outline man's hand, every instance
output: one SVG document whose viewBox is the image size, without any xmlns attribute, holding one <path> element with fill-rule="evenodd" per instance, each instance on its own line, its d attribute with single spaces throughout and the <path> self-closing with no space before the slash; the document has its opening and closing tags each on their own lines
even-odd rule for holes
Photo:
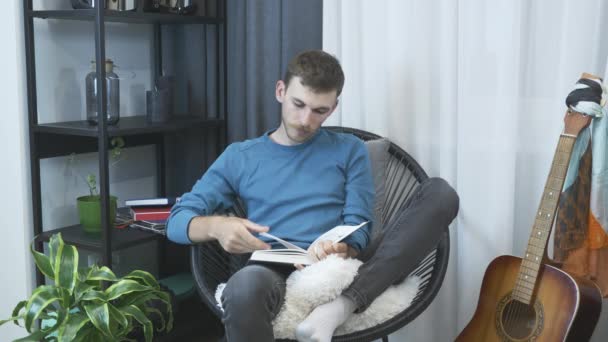
<svg viewBox="0 0 608 342">
<path fill-rule="evenodd" d="M 266 232 L 270 229 L 268 227 L 259 225 L 248 220 L 236 217 L 227 217 L 215 216 L 204 218 L 211 221 L 204 223 L 210 227 L 209 236 L 214 239 L 218 240 L 223 249 L 230 253 L 238 254 L 239 253 L 249 253 L 255 250 L 266 249 L 270 249 L 270 245 L 253 236 L 251 232 Z"/>
<path fill-rule="evenodd" d="M 319 261 L 324 259 L 331 254 L 335 254 L 342 258 L 349 258 L 356 257 L 357 251 L 351 247 L 347 244 L 342 242 L 334 243 L 328 240 L 323 240 L 325 241 L 320 241 L 310 246 L 308 250 L 309 254 L 313 260 Z"/>
<path fill-rule="evenodd" d="M 335 254 L 344 259 L 349 258 L 353 258 L 357 256 L 358 252 L 353 248 L 347 244 L 342 242 L 336 243 L 328 240 L 324 240 L 316 243 L 310 246 L 307 251 L 310 257 L 316 262 L 324 259 L 331 254 Z M 293 265 L 299 270 L 303 269 L 306 266 L 299 264 Z"/>
</svg>

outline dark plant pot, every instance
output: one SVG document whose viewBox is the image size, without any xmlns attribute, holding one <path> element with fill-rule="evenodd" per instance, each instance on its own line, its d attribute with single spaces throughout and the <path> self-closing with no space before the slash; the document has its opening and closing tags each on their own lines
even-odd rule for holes
<svg viewBox="0 0 608 342">
<path fill-rule="evenodd" d="M 77 206 L 79 215 L 80 223 L 85 233 L 92 234 L 100 234 L 102 230 L 101 221 L 101 204 L 99 195 L 94 196 L 88 196 L 77 197 Z M 113 225 L 116 213 L 117 203 L 117 197 L 113 196 L 110 196 L 110 224 Z"/>
</svg>

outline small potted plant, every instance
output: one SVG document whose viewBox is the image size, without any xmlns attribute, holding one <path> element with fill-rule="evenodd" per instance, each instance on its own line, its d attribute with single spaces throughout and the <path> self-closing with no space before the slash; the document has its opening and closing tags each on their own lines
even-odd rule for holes
<svg viewBox="0 0 608 342">
<path fill-rule="evenodd" d="M 97 181 L 94 173 L 89 173 L 84 180 L 89 189 L 89 195 L 83 196 L 77 198 L 77 207 L 79 215 L 79 221 L 85 233 L 92 234 L 98 234 L 102 231 L 101 222 L 101 198 L 97 189 Z M 116 137 L 111 139 L 110 162 L 110 167 L 112 167 L 122 160 L 122 149 L 125 143 L 122 137 Z M 117 197 L 110 195 L 110 224 L 113 225 L 116 214 L 117 202 Z M 75 154 L 71 154 L 69 161 L 72 165 L 76 162 Z"/>
<path fill-rule="evenodd" d="M 156 279 L 148 272 L 136 270 L 119 279 L 108 267 L 100 267 L 96 264 L 82 269 L 78 268 L 78 252 L 75 247 L 64 243 L 59 232 L 51 237 L 49 243 L 49 256 L 38 252 L 31 248 L 37 268 L 47 277 L 53 281 L 53 285 L 42 285 L 35 289 L 29 298 L 18 303 L 13 310 L 12 317 L 0 321 L 0 325 L 11 321 L 18 325 L 21 320 L 29 335 L 16 341 L 121 341 L 133 340 L 134 329 L 141 329 L 146 342 L 152 341 L 155 323 L 157 331 L 171 331 L 173 323 L 173 317 L 170 294 L 162 290 Z"/>
</svg>

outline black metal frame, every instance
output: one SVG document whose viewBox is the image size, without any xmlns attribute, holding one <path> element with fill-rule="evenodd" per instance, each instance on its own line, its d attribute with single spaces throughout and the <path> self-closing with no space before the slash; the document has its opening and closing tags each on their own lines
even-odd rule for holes
<svg viewBox="0 0 608 342">
<path fill-rule="evenodd" d="M 100 252 L 103 265 L 111 265 L 112 251 L 155 239 L 158 235 L 137 231 L 118 231 L 109 226 L 109 185 L 108 160 L 109 138 L 116 136 L 129 136 L 128 146 L 155 145 L 159 195 L 164 196 L 166 191 L 165 172 L 165 134 L 188 128 L 215 129 L 222 133 L 217 135 L 218 154 L 225 144 L 227 111 L 226 86 L 227 67 L 226 54 L 226 0 L 214 0 L 215 10 L 212 16 L 207 0 L 204 16 L 187 16 L 165 13 L 145 13 L 139 5 L 137 10 L 124 12 L 106 10 L 100 5 L 104 1 L 97 1 L 96 8 L 81 10 L 34 10 L 32 0 L 23 0 L 27 88 L 32 196 L 34 244 L 36 251 L 43 251 L 43 244 L 53 233 L 61 232 L 65 241 L 81 248 Z M 163 124 L 148 124 L 143 116 L 123 117 L 117 125 L 108 127 L 106 121 L 106 101 L 98 100 L 99 123 L 96 127 L 88 125 L 86 121 L 80 121 L 39 124 L 36 85 L 34 23 L 35 19 L 81 20 L 93 22 L 95 29 L 95 47 L 98 99 L 105 99 L 107 90 L 105 81 L 105 22 L 152 24 L 154 33 L 153 46 L 154 79 L 162 72 L 161 24 L 199 24 L 216 26 L 217 31 L 215 52 L 217 63 L 216 98 L 218 106 L 215 118 L 206 118 L 191 116 L 181 116 Z M 99 153 L 99 184 L 102 201 L 102 240 L 83 235 L 78 225 L 60 228 L 43 232 L 41 196 L 40 160 L 44 158 L 95 151 Z M 44 276 L 37 270 L 36 277 L 37 286 L 44 283 Z"/>
<path fill-rule="evenodd" d="M 331 340 L 335 342 L 356 341 L 372 341 L 380 338 L 384 341 L 388 341 L 388 335 L 396 331 L 413 320 L 428 307 L 440 289 L 448 267 L 450 243 L 449 233 L 447 229 L 440 238 L 437 247 L 425 257 L 411 273 L 417 275 L 421 278 L 421 284 L 417 294 L 408 308 L 394 317 L 376 326 L 345 335 L 336 336 Z M 216 241 L 212 241 L 191 246 L 191 268 L 201 299 L 219 319 L 223 313 L 215 303 L 215 291 L 218 284 L 225 281 L 245 264 L 247 255 L 242 256 L 227 254 Z M 426 173 L 413 157 L 391 141 L 389 152 L 393 157 L 388 166 L 387 182 L 389 187 L 395 186 L 400 190 L 386 200 L 395 204 L 385 206 L 382 215 L 381 220 L 385 225 L 393 219 L 401 207 L 406 204 L 409 197 L 420 183 L 428 178 Z M 353 134 L 364 140 L 380 139 L 378 135 L 358 129 L 339 127 L 324 127 L 333 131 Z M 397 170 L 396 165 L 403 166 L 409 171 L 409 175 L 403 179 L 397 177 L 397 173 L 391 174 L 391 170 Z M 243 210 L 238 204 L 233 210 L 233 214 L 240 217 L 246 217 Z M 402 183 L 407 186 L 401 187 Z"/>
</svg>

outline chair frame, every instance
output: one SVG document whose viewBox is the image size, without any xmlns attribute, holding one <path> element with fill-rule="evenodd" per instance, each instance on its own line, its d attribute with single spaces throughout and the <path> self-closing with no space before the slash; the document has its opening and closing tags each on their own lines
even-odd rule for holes
<svg viewBox="0 0 608 342">
<path fill-rule="evenodd" d="M 423 312 L 430 304 L 436 296 L 440 289 L 448 267 L 450 243 L 449 232 L 446 228 L 436 248 L 427 255 L 410 274 L 418 275 L 422 280 L 419 290 L 409 307 L 392 318 L 378 325 L 359 331 L 343 335 L 335 336 L 331 340 L 337 342 L 372 341 L 380 338 L 384 341 L 388 341 L 388 335 L 405 326 Z M 191 268 L 198 292 L 202 300 L 219 319 L 223 315 L 215 300 L 215 290 L 219 282 L 226 282 L 228 278 L 245 264 L 247 255 L 231 255 L 224 251 L 216 240 L 191 246 Z M 382 222 L 388 222 L 394 214 L 407 200 L 418 185 L 428 178 L 427 174 L 417 162 L 406 152 L 391 141 L 389 151 L 392 156 L 391 161 L 408 171 L 412 180 L 404 181 L 407 185 L 398 194 L 392 193 L 391 197 L 398 196 L 398 199 L 388 197 L 387 202 L 392 200 L 399 202 L 382 212 Z M 372 133 L 357 129 L 333 126 L 324 128 L 332 131 L 352 134 L 365 141 L 382 138 Z M 246 217 L 242 207 L 237 204 L 233 210 L 233 214 L 242 217 Z M 402 182 L 401 178 L 396 181 Z"/>
</svg>

